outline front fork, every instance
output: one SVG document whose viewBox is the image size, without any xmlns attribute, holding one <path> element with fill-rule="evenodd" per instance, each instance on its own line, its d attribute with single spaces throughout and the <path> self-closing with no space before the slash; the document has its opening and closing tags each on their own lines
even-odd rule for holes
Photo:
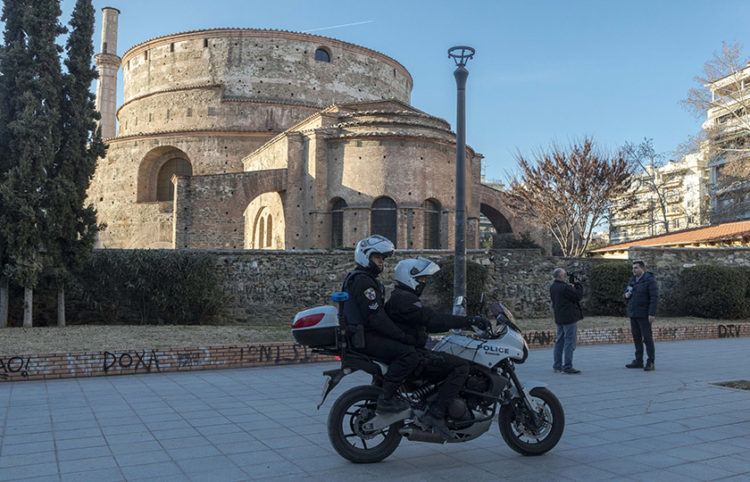
<svg viewBox="0 0 750 482">
<path fill-rule="evenodd" d="M 531 398 L 530 391 L 538 387 L 544 387 L 546 384 L 535 382 L 531 382 L 527 388 L 524 388 L 514 371 L 513 367 L 509 362 L 504 368 L 504 373 L 511 379 L 516 390 L 530 414 L 535 426 L 538 427 L 544 422 L 537 403 Z"/>
</svg>

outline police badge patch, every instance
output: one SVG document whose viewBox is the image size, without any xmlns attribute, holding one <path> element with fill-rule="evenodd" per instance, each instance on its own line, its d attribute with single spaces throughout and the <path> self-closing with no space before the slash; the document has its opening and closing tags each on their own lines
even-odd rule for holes
<svg viewBox="0 0 750 482">
<path fill-rule="evenodd" d="M 376 299 L 376 293 L 374 289 L 372 288 L 368 288 L 368 289 L 364 291 L 364 295 L 368 300 L 373 301 Z"/>
</svg>

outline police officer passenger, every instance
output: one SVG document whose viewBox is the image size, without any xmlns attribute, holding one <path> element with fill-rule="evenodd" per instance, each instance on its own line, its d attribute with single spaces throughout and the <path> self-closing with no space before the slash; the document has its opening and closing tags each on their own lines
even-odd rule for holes
<svg viewBox="0 0 750 482">
<path fill-rule="evenodd" d="M 414 347 L 415 339 L 404 332 L 389 318 L 384 309 L 385 287 L 376 277 L 383 271 L 384 259 L 394 253 L 394 247 L 391 241 L 380 235 L 373 235 L 358 242 L 355 251 L 356 269 L 346 275 L 342 290 L 348 292 L 351 299 L 344 304 L 344 313 L 348 327 L 353 333 L 351 339 L 355 350 L 373 357 L 389 365 L 388 371 L 384 376 L 382 392 L 377 401 L 377 412 L 399 412 L 409 408 L 409 402 L 396 397 L 397 389 L 417 366 L 419 358 Z"/>
<path fill-rule="evenodd" d="M 386 312 L 401 330 L 414 339 L 414 346 L 420 357 L 419 376 L 434 380 L 444 380 L 438 390 L 438 402 L 432 405 L 422 420 L 446 438 L 451 436 L 444 419 L 452 402 L 456 399 L 469 374 L 469 363 L 461 358 L 445 353 L 432 351 L 425 348 L 429 333 L 441 333 L 450 329 L 467 328 L 473 325 L 486 329 L 488 324 L 482 317 L 466 317 L 439 313 L 420 302 L 420 297 L 426 285 L 427 279 L 439 271 L 439 266 L 426 258 L 420 257 L 416 259 L 409 259 L 399 262 L 395 269 L 395 279 L 396 285 L 386 305 Z M 460 419 L 464 414 L 452 414 L 452 418 Z"/>
</svg>

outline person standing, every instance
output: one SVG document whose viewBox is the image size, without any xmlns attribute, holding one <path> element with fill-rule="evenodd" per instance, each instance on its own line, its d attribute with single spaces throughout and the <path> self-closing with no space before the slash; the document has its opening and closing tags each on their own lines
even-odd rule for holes
<svg viewBox="0 0 750 482">
<path fill-rule="evenodd" d="M 626 290 L 623 296 L 627 301 L 627 314 L 630 318 L 633 341 L 635 346 L 635 358 L 631 363 L 626 364 L 626 368 L 642 368 L 646 371 L 653 371 L 655 367 L 655 350 L 652 331 L 652 325 L 655 319 L 658 299 L 658 288 L 655 278 L 652 273 L 646 272 L 644 261 L 636 260 L 632 265 L 633 275 L 630 279 Z M 643 349 L 644 343 L 646 348 L 647 362 L 643 365 Z"/>
<path fill-rule="evenodd" d="M 550 288 L 550 294 L 557 330 L 557 334 L 553 352 L 553 369 L 555 373 L 579 374 L 582 372 L 572 367 L 573 354 L 576 345 L 577 331 L 577 322 L 583 318 L 580 302 L 583 295 L 583 287 L 578 279 L 574 279 L 572 284 L 566 282 L 567 273 L 565 269 L 557 267 L 553 272 L 553 282 Z"/>
</svg>

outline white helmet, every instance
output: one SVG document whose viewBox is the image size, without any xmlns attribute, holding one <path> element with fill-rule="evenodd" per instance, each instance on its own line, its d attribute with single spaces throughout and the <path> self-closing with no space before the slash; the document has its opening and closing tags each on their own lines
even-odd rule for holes
<svg viewBox="0 0 750 482">
<path fill-rule="evenodd" d="M 380 253 L 385 258 L 394 254 L 394 246 L 392 242 L 383 236 L 375 234 L 358 242 L 355 251 L 355 262 L 359 265 L 366 268 L 370 268 L 370 255 L 373 253 Z"/>
<path fill-rule="evenodd" d="M 408 259 L 400 261 L 395 268 L 395 281 L 396 281 L 416 291 L 421 291 L 419 288 L 421 283 L 416 280 L 420 277 L 432 276 L 440 270 L 439 266 L 433 262 L 423 257 L 419 257 L 415 259 Z"/>
</svg>

